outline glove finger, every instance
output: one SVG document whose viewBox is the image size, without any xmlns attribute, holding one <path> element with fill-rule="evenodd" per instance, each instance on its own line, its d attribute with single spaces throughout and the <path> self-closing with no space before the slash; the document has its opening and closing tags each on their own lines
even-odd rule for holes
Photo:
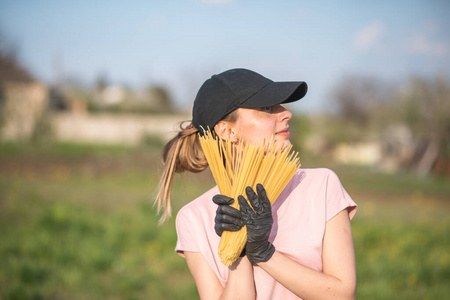
<svg viewBox="0 0 450 300">
<path fill-rule="evenodd" d="M 220 236 L 222 235 L 224 231 L 237 231 L 241 229 L 243 227 L 236 226 L 236 225 L 220 223 L 216 223 L 214 228 L 217 235 Z"/>
<path fill-rule="evenodd" d="M 220 238 L 223 232 L 222 224 L 218 224 L 216 223 L 214 227 L 214 229 L 216 233 Z"/>
<path fill-rule="evenodd" d="M 258 183 L 256 187 L 257 192 L 260 202 L 266 210 L 269 207 L 271 207 L 270 201 L 267 196 L 266 191 L 262 184 L 260 184 Z"/>
<path fill-rule="evenodd" d="M 231 216 L 235 218 L 242 219 L 241 212 L 237 209 L 233 207 L 226 205 L 219 205 L 217 209 L 216 214 L 222 214 Z"/>
<path fill-rule="evenodd" d="M 233 203 L 234 201 L 234 199 L 226 196 L 225 195 L 217 194 L 212 199 L 215 204 L 220 205 L 229 205 Z"/>
<path fill-rule="evenodd" d="M 247 220 L 249 216 L 250 215 L 254 214 L 254 212 L 247 202 L 247 200 L 241 195 L 239 196 L 238 197 L 238 201 L 240 206 L 240 210 L 243 215 L 242 216 L 244 220 L 245 220 L 247 216 Z"/>
<path fill-rule="evenodd" d="M 258 196 L 250 186 L 249 185 L 246 189 L 246 193 L 249 201 L 253 208 L 256 214 L 261 214 L 264 208 L 263 207 L 261 204 L 259 198 L 258 200 Z"/>
<path fill-rule="evenodd" d="M 227 224 L 235 225 L 241 227 L 243 226 L 244 222 L 241 216 L 240 216 L 237 218 L 229 215 L 223 214 L 216 214 L 215 221 L 216 224 Z"/>
</svg>

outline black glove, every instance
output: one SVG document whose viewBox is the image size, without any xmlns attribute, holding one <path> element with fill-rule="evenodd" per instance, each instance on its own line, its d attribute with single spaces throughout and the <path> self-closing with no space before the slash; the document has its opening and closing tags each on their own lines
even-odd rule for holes
<svg viewBox="0 0 450 300">
<path fill-rule="evenodd" d="M 235 199 L 219 194 L 213 197 L 213 202 L 218 205 L 217 212 L 216 210 L 215 225 L 214 229 L 217 235 L 221 236 L 224 231 L 237 231 L 241 229 L 244 224 L 244 220 L 240 211 L 237 209 L 230 206 Z"/>
<path fill-rule="evenodd" d="M 250 186 L 246 188 L 246 193 L 253 210 L 242 195 L 237 198 L 240 205 L 240 211 L 247 227 L 247 234 L 246 255 L 251 263 L 265 262 L 271 258 L 275 251 L 275 248 L 268 240 L 271 230 L 273 222 L 270 200 L 267 197 L 264 187 L 259 183 L 256 188 L 257 195 Z"/>
</svg>

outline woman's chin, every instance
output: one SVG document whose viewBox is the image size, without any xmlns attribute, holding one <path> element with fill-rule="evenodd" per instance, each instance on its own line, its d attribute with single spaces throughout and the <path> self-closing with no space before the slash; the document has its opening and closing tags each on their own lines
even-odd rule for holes
<svg viewBox="0 0 450 300">
<path fill-rule="evenodd" d="M 281 144 L 281 149 L 282 151 L 289 147 L 291 144 L 290 140 L 288 139 L 286 140 L 284 140 Z"/>
<path fill-rule="evenodd" d="M 271 144 L 273 145 L 269 145 L 269 149 L 271 149 L 276 152 L 280 150 L 283 151 L 291 145 L 291 142 L 288 140 L 290 139 L 277 139 Z"/>
</svg>

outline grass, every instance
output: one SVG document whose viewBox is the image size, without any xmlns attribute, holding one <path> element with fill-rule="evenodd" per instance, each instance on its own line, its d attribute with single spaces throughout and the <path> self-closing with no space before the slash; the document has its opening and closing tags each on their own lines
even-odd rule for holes
<svg viewBox="0 0 450 300">
<path fill-rule="evenodd" d="M 20 144 L 0 144 L 0 299 L 198 299 L 197 292 L 184 260 L 174 253 L 176 238 L 173 218 L 163 226 L 157 227 L 158 218 L 151 201 L 158 179 L 160 145 L 151 141 L 137 150 L 123 147 L 63 144 L 34 145 Z M 331 165 L 350 194 L 359 205 L 359 211 L 352 222 L 358 270 L 358 299 L 444 299 L 450 292 L 450 229 L 450 191 L 448 178 L 419 178 L 409 175 L 381 174 L 369 169 Z M 174 211 L 214 184 L 207 174 L 178 176 L 176 183 Z"/>
</svg>

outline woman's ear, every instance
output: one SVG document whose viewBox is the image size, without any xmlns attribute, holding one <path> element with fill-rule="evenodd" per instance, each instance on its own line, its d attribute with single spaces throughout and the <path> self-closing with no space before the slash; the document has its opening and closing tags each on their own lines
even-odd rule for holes
<svg viewBox="0 0 450 300">
<path fill-rule="evenodd" d="M 214 129 L 216 133 L 222 140 L 226 140 L 231 139 L 234 134 L 231 127 L 230 126 L 229 122 L 221 120 L 215 125 Z"/>
</svg>

